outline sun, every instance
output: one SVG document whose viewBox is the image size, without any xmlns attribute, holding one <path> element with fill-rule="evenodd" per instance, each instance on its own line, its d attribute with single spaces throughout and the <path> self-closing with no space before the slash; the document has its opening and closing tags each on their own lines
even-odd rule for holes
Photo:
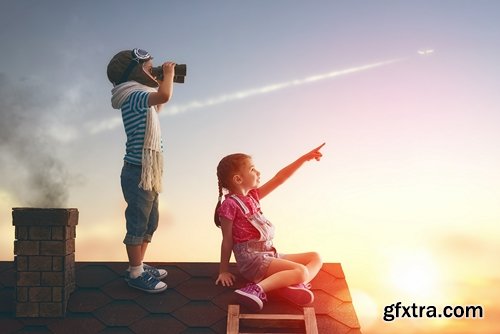
<svg viewBox="0 0 500 334">
<path fill-rule="evenodd" d="M 377 303 L 368 293 L 363 291 L 359 289 L 351 289 L 351 295 L 353 304 L 356 310 L 357 315 L 362 329 L 367 330 L 375 323 L 379 316 L 378 307 Z"/>
<path fill-rule="evenodd" d="M 393 258 L 389 265 L 389 277 L 391 285 L 397 292 L 400 297 L 406 297 L 406 299 L 414 301 L 423 300 L 429 301 L 438 299 L 442 292 L 440 280 L 440 269 L 436 261 L 430 253 L 424 250 L 416 250 L 409 253 L 398 253 L 397 257 Z"/>
</svg>

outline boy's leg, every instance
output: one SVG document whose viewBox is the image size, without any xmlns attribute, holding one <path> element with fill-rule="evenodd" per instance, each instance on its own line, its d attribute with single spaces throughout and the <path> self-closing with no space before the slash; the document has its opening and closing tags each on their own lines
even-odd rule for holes
<svg viewBox="0 0 500 334">
<path fill-rule="evenodd" d="M 157 229 L 159 221 L 159 193 L 154 193 L 151 204 L 148 208 L 150 212 L 145 212 L 145 217 L 147 214 L 147 221 L 146 230 L 144 234 L 144 239 L 142 245 L 141 252 L 142 250 L 142 256 L 141 261 L 144 261 L 146 251 L 154 233 Z"/>
<path fill-rule="evenodd" d="M 157 192 L 153 200 L 145 234 L 144 237 L 141 249 L 142 254 L 141 261 L 144 262 L 145 254 L 147 250 L 148 246 L 152 239 L 153 234 L 157 230 L 159 219 L 159 197 Z M 144 270 L 148 272 L 158 279 L 164 279 L 168 274 L 165 269 L 158 269 L 143 263 L 144 267 Z"/>
<path fill-rule="evenodd" d="M 125 279 L 129 286 L 142 290 L 149 293 L 158 293 L 164 291 L 167 287 L 167 285 L 149 271 L 145 271 L 142 261 L 144 253 L 143 251 L 148 247 L 143 245 L 148 243 L 141 243 L 143 244 L 135 245 L 126 244 L 126 248 L 129 261 L 129 266 L 128 273 Z"/>
<path fill-rule="evenodd" d="M 126 235 L 124 241 L 125 242 L 130 266 L 136 266 L 142 264 L 143 252 L 142 248 L 145 240 L 145 236 L 147 232 L 149 220 L 154 203 L 157 198 L 156 194 L 150 191 L 146 191 L 138 187 L 141 176 L 141 166 L 137 166 L 125 163 L 122 169 L 121 178 L 121 184 L 122 190 L 127 206 L 125 210 L 126 226 Z"/>
<path fill-rule="evenodd" d="M 144 260 L 145 254 L 147 250 L 149 243 L 149 242 L 144 241 L 140 247 L 141 251 L 141 256 L 140 254 L 141 258 L 140 256 L 141 260 L 141 264 Z"/>
<path fill-rule="evenodd" d="M 149 273 L 144 271 L 142 262 L 147 246 L 143 244 L 151 238 L 146 235 L 148 228 L 151 212 L 158 194 L 151 191 L 146 191 L 138 187 L 140 179 L 141 171 L 140 166 L 133 166 L 124 164 L 121 176 L 121 184 L 124 197 L 128 205 L 125 211 L 127 233 L 124 240 L 129 260 L 129 275 L 125 278 L 130 286 L 151 293 L 163 292 L 167 287 L 165 283 L 160 281 Z"/>
<path fill-rule="evenodd" d="M 126 248 L 129 261 L 129 267 L 126 274 L 126 280 L 137 278 L 139 276 L 144 272 L 142 261 L 142 256 L 141 245 L 126 245 Z"/>
<path fill-rule="evenodd" d="M 142 245 L 126 245 L 126 248 L 129 261 L 129 266 L 134 267 L 142 265 L 143 252 L 142 251 Z"/>
</svg>

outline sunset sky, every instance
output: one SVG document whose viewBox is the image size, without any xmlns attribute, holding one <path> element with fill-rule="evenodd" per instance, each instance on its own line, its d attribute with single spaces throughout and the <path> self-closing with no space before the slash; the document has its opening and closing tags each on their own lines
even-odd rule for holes
<svg viewBox="0 0 500 334">
<path fill-rule="evenodd" d="M 317 250 L 326 262 L 341 262 L 364 333 L 493 333 L 500 325 L 500 82 L 500 1 L 245 1 L 19 1 L 4 2 L 0 8 L 0 228 L 0 261 L 12 261 L 14 233 L 11 216 L 12 207 L 48 205 L 79 208 L 80 218 L 77 230 L 76 261 L 127 261 L 123 245 L 125 205 L 118 180 L 126 143 L 119 112 L 111 108 L 106 66 L 113 54 L 136 47 L 150 51 L 157 66 L 167 60 L 188 64 L 186 83 L 175 85 L 173 98 L 162 111 L 161 122 L 165 151 L 164 191 L 160 197 L 161 222 L 147 256 L 147 261 L 218 261 L 221 234 L 212 221 L 217 195 L 216 164 L 225 155 L 239 151 L 251 154 L 264 182 L 297 157 L 326 141 L 321 162 L 308 162 L 285 184 L 262 201 L 263 212 L 277 226 L 276 246 L 281 253 Z M 399 302 L 426 305 L 483 305 L 486 315 L 485 319 L 401 319 L 391 322 L 382 322 L 383 306 Z"/>
</svg>

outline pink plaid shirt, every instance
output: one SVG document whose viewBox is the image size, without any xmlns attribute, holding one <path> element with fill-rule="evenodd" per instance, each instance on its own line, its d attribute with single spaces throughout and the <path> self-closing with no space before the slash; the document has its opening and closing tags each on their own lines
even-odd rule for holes
<svg viewBox="0 0 500 334">
<path fill-rule="evenodd" d="M 228 194 L 218 210 L 219 217 L 227 219 L 233 223 L 232 231 L 233 241 L 234 244 L 245 242 L 251 240 L 258 240 L 260 237 L 260 233 L 247 219 L 241 208 L 234 199 L 230 199 Z M 258 211 L 258 209 L 250 197 L 251 196 L 255 201 L 259 202 L 259 198 L 258 189 L 254 189 L 249 192 L 247 196 L 237 195 L 249 209 L 252 214 Z"/>
</svg>

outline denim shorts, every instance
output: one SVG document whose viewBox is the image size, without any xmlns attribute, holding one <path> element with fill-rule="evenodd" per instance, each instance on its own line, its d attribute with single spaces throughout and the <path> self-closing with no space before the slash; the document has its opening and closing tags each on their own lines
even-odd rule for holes
<svg viewBox="0 0 500 334">
<path fill-rule="evenodd" d="M 262 280 L 267 272 L 268 269 L 271 262 L 274 258 L 279 258 L 280 256 L 272 244 L 272 240 L 264 241 L 250 240 L 250 241 L 239 243 L 233 245 L 233 252 L 241 275 L 248 280 L 256 283 Z"/>
<path fill-rule="evenodd" d="M 125 211 L 126 225 L 126 235 L 123 243 L 129 245 L 140 245 L 144 242 L 150 242 L 154 233 L 158 226 L 159 217 L 158 200 L 158 193 L 153 191 L 147 191 L 139 187 L 142 167 L 140 165 L 136 165 L 124 162 L 121 174 L 121 184 L 122 190 L 127 206 Z"/>
</svg>

